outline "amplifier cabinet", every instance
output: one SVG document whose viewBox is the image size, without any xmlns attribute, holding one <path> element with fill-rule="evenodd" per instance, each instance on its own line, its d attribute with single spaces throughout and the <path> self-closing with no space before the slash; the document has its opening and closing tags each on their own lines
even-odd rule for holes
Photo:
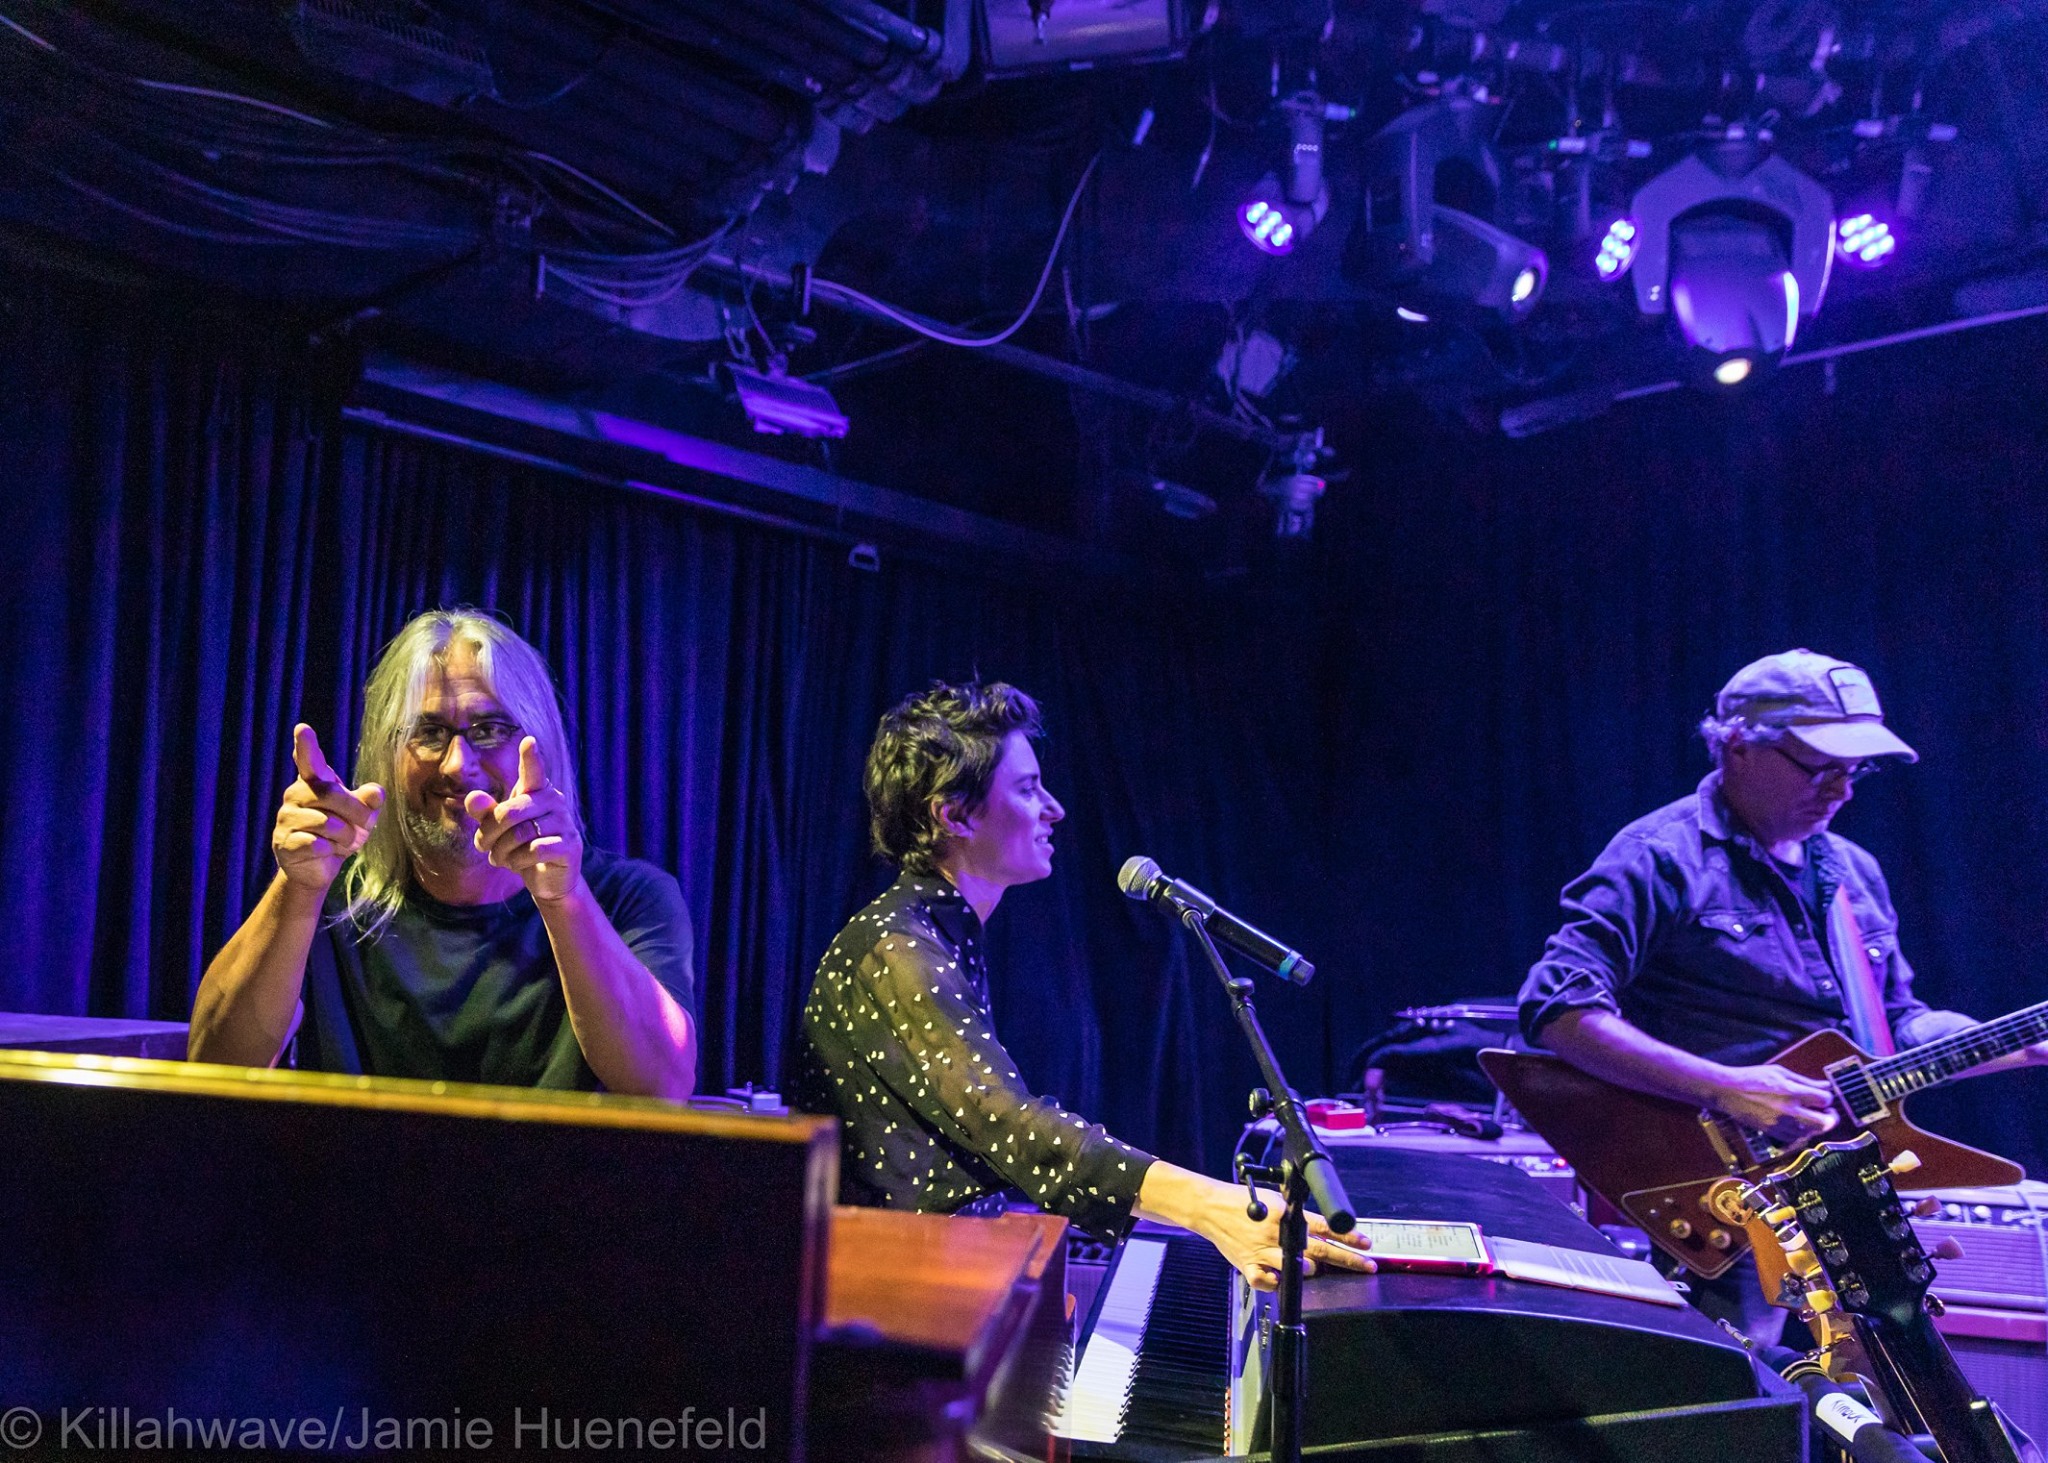
<svg viewBox="0 0 2048 1463">
<path fill-rule="evenodd" d="M 1933 1190 L 1922 1196 L 1940 1201 L 1940 1213 L 1914 1222 L 1922 1243 L 1930 1249 L 1941 1239 L 1954 1239 L 1963 1249 L 1961 1257 L 1937 1260 L 1933 1291 L 1948 1309 L 1936 1322 L 1967 1377 L 1979 1391 L 1997 1401 L 2036 1441 L 2048 1443 L 2048 1183 L 2030 1181 L 2006 1188 Z"/>
<path fill-rule="evenodd" d="M 1314 1130 L 1341 1167 L 1345 1150 L 1388 1150 L 1440 1154 L 1483 1159 L 1513 1168 L 1535 1180 L 1542 1190 L 1570 1208 L 1578 1205 L 1580 1198 L 1576 1177 L 1569 1164 L 1536 1133 L 1511 1128 L 1497 1138 L 1483 1139 L 1445 1131 L 1438 1123 L 1393 1121 L 1378 1127 L 1352 1130 Z"/>
</svg>

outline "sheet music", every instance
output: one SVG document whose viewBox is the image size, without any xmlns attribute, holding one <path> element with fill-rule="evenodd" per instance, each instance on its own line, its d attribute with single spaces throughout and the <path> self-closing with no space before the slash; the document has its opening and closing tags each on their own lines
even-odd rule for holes
<svg viewBox="0 0 2048 1463">
<path fill-rule="evenodd" d="M 1510 1278 L 1645 1301 L 1668 1306 L 1683 1306 L 1684 1300 L 1652 1265 L 1643 1261 L 1491 1235 L 1487 1240 L 1495 1259 L 1497 1272 Z"/>
</svg>

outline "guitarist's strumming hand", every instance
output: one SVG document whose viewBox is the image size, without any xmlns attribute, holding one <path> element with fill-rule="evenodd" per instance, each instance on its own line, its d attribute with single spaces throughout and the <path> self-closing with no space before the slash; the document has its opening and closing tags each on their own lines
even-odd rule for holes
<svg viewBox="0 0 2048 1463">
<path fill-rule="evenodd" d="M 1838 1121 L 1832 1089 L 1825 1083 L 1799 1075 L 1783 1067 L 1768 1065 L 1724 1068 L 1725 1076 L 1715 1086 L 1710 1105 L 1744 1126 L 1765 1133 L 1780 1141 L 1805 1140 L 1829 1131 Z"/>
</svg>

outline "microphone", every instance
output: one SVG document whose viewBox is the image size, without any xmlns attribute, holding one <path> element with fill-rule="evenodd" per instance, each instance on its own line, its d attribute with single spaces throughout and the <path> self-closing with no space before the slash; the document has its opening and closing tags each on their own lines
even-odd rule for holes
<svg viewBox="0 0 2048 1463">
<path fill-rule="evenodd" d="M 1305 985 L 1314 977 L 1315 966 L 1303 956 L 1218 906 L 1211 898 L 1190 884 L 1165 876 L 1153 859 L 1135 855 L 1124 863 L 1116 880 L 1121 890 L 1131 899 L 1152 901 L 1171 910 L 1177 918 L 1190 909 L 1201 915 L 1211 938 L 1265 969 L 1298 985 Z"/>
<path fill-rule="evenodd" d="M 1756 1347 L 1757 1357 L 1798 1387 L 1807 1397 L 1810 1420 L 1826 1434 L 1828 1439 L 1857 1463 L 1925 1463 L 1926 1456 L 1906 1437 L 1890 1428 L 1864 1402 L 1825 1375 L 1812 1359 L 1781 1346 Z"/>
</svg>

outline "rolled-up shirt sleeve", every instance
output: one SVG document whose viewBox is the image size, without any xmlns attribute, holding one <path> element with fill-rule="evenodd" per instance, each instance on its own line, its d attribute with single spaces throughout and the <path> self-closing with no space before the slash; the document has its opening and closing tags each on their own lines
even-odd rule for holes
<svg viewBox="0 0 2048 1463">
<path fill-rule="evenodd" d="M 952 1147 L 972 1153 L 995 1176 L 1039 1205 L 1093 1231 L 1117 1233 L 1128 1227 L 1143 1177 L 1154 1159 L 1027 1089 L 958 963 L 936 938 L 900 932 L 886 932 L 856 964 L 856 978 L 884 1030 L 873 1031 L 865 1056 L 870 1072 Z"/>
<path fill-rule="evenodd" d="M 1567 1010 L 1597 1008 L 1620 1014 L 1619 993 L 1637 976 L 1679 908 L 1678 888 L 1665 859 L 1653 843 L 1631 831 L 1617 835 L 1588 870 L 1566 885 L 1561 895 L 1563 921 L 1528 974 L 1519 993 L 1519 1021 L 1524 1038 L 1541 1045 L 1543 1027 Z"/>
</svg>

